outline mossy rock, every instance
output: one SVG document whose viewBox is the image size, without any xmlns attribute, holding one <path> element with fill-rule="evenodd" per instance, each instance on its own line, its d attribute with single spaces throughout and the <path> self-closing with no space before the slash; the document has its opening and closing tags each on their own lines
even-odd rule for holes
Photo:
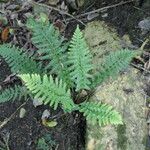
<svg viewBox="0 0 150 150">
<path fill-rule="evenodd" d="M 93 62 L 93 63 L 97 65 L 102 63 L 103 57 L 105 55 L 106 55 L 112 51 L 120 50 L 122 47 L 121 48 L 121 43 L 117 33 L 116 33 L 115 29 L 113 29 L 109 27 L 102 21 L 93 21 L 95 22 L 88 23 L 84 31 L 84 36 L 87 42 L 94 57 Z M 98 66 L 97 67 L 98 69 Z"/>
<path fill-rule="evenodd" d="M 142 88 L 143 84 L 143 80 L 140 73 L 136 69 L 130 68 L 117 78 L 115 80 L 111 80 L 111 79 L 97 88 L 94 95 L 91 99 L 91 101 L 98 101 L 107 103 L 112 105 L 122 116 L 124 124 L 123 125 L 115 126 L 110 125 L 105 127 L 94 126 L 89 122 L 87 122 L 87 132 L 86 149 L 89 150 L 144 150 L 145 146 L 142 139 L 146 136 L 146 131 L 145 108 L 146 108 L 145 103 L 145 97 L 144 92 Z M 85 37 L 88 44 L 89 45 L 94 57 L 93 62 L 96 65 L 103 60 L 103 56 L 108 54 L 109 52 L 121 49 L 120 39 L 114 29 L 112 29 L 103 22 L 97 21 L 96 22 L 92 22 L 88 24 L 84 32 Z"/>
<path fill-rule="evenodd" d="M 117 80 L 113 81 L 110 81 L 97 88 L 97 92 L 96 90 L 94 97 L 90 100 L 94 101 L 93 100 L 104 102 L 113 105 L 116 110 L 120 112 L 123 118 L 124 125 L 120 126 L 109 126 L 103 127 L 93 126 L 89 123 L 88 122 L 87 133 L 87 150 L 134 150 L 138 149 L 139 150 L 143 150 L 145 149 L 145 145 L 143 143 L 143 139 L 146 135 L 146 131 L 145 108 L 146 110 L 145 101 L 145 97 L 144 92 L 142 89 L 142 80 L 140 76 L 137 71 L 138 70 L 132 69 L 130 69 L 130 70 L 120 76 Z M 90 146 L 91 141 L 95 141 L 92 143 L 95 143 L 93 149 L 89 148 Z"/>
</svg>

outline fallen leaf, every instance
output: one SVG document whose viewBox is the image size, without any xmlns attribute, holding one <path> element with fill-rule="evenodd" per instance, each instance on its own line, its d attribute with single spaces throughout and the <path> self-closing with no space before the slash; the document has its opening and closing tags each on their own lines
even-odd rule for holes
<svg viewBox="0 0 150 150">
<path fill-rule="evenodd" d="M 65 29 L 65 25 L 59 18 L 58 21 L 57 19 L 55 23 L 54 21 L 54 26 L 59 29 L 60 32 L 63 32 Z"/>
<path fill-rule="evenodd" d="M 2 30 L 1 38 L 3 42 L 6 42 L 8 40 L 9 32 L 9 27 L 7 27 Z"/>
<path fill-rule="evenodd" d="M 55 121 L 49 121 L 45 119 L 41 121 L 43 122 L 42 123 L 43 125 L 51 128 L 51 127 L 55 127 L 58 123 Z"/>
<path fill-rule="evenodd" d="M 13 82 L 16 78 L 16 75 L 15 77 L 16 74 L 9 74 L 11 75 L 7 76 L 3 82 L 4 83 L 6 84 L 9 83 Z"/>
<path fill-rule="evenodd" d="M 63 1 L 60 6 L 60 9 L 65 12 L 68 12 L 68 8 L 66 4 L 65 6 L 65 2 Z M 60 11 L 60 13 L 61 13 L 61 12 Z"/>
<path fill-rule="evenodd" d="M 48 127 L 55 127 L 58 123 L 55 121 L 47 121 L 47 123 L 46 123 Z"/>
<path fill-rule="evenodd" d="M 44 109 L 44 111 L 41 118 L 42 119 L 42 123 L 44 126 L 51 127 L 55 127 L 57 124 L 58 123 L 54 120 L 51 121 L 49 120 L 48 119 L 50 115 L 50 111 L 46 109 L 45 111 Z"/>
<path fill-rule="evenodd" d="M 91 13 L 93 14 L 89 14 L 87 17 L 88 20 L 91 20 L 99 16 L 99 14 L 97 13 Z"/>
</svg>

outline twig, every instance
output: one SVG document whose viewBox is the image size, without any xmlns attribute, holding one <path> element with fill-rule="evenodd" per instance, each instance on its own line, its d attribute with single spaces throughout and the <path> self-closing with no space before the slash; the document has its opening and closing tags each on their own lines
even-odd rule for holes
<svg viewBox="0 0 150 150">
<path fill-rule="evenodd" d="M 140 48 L 140 49 L 142 52 L 145 46 L 145 44 L 146 46 L 149 41 L 149 39 L 146 39 L 142 44 Z"/>
<path fill-rule="evenodd" d="M 142 9 L 138 7 L 134 6 L 133 7 L 133 8 L 143 12 L 149 15 L 150 13 L 145 11 Z"/>
<path fill-rule="evenodd" d="M 148 73 L 150 73 L 150 71 L 144 68 L 137 65 L 133 63 L 130 64 L 135 67 L 144 71 Z"/>
<path fill-rule="evenodd" d="M 34 4 L 41 6 L 42 7 L 43 7 L 54 10 L 60 13 L 68 16 L 76 20 L 82 24 L 85 25 L 83 22 L 72 15 L 55 7 L 48 5 L 47 5 L 40 3 L 32 1 L 29 2 L 33 5 Z"/>
<path fill-rule="evenodd" d="M 26 104 L 28 100 L 26 101 L 18 107 L 16 111 L 12 114 L 11 115 L 9 118 L 5 119 L 4 120 L 4 121 L 0 123 L 0 129 L 4 127 L 14 116 L 20 108 Z"/>
<path fill-rule="evenodd" d="M 106 9 L 113 8 L 118 6 L 127 4 L 135 1 L 136 0 L 130 0 L 128 1 L 122 2 L 112 5 L 100 8 L 92 11 L 88 12 L 75 16 L 76 18 L 83 17 L 90 14 L 97 13 Z"/>
</svg>

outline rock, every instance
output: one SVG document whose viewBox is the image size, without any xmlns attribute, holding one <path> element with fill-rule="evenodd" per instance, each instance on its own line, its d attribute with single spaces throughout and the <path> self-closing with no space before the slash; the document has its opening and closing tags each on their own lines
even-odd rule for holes
<svg viewBox="0 0 150 150">
<path fill-rule="evenodd" d="M 147 34 L 150 30 L 150 18 L 145 18 L 147 19 L 144 19 L 138 23 L 138 26 L 141 30 L 143 35 Z"/>
<path fill-rule="evenodd" d="M 50 111 L 46 109 L 45 111 L 44 109 L 44 111 L 41 118 L 43 121 L 43 119 L 47 119 L 50 115 Z"/>
<path fill-rule="evenodd" d="M 103 55 L 107 54 L 112 51 L 114 51 L 122 48 L 120 43 L 121 43 L 119 38 L 117 34 L 114 29 L 111 28 L 107 26 L 104 22 L 100 21 L 94 21 L 92 22 L 87 24 L 87 25 L 84 31 L 83 30 L 85 38 L 94 57 L 93 62 L 93 63 L 97 65 L 97 69 L 98 68 L 98 64 L 101 64 L 101 62 L 103 59 Z"/>
<path fill-rule="evenodd" d="M 37 99 L 33 99 L 33 106 L 35 107 L 40 106 L 44 103 L 43 102 Z"/>
<path fill-rule="evenodd" d="M 139 22 L 138 25 L 141 30 L 143 30 L 150 31 L 150 18 L 146 18 L 148 19 L 145 19 Z"/>
<path fill-rule="evenodd" d="M 20 109 L 19 118 L 24 118 L 26 113 L 26 110 L 23 108 Z"/>
<path fill-rule="evenodd" d="M 95 141 L 95 148 L 92 150 L 111 150 L 109 149 L 116 150 L 144 150 L 145 146 L 143 143 L 143 141 L 146 135 L 146 128 L 147 130 L 145 115 L 145 97 L 142 91 L 142 80 L 140 76 L 137 71 L 138 70 L 133 69 L 129 69 L 131 70 L 120 76 L 117 80 L 113 81 L 110 81 L 97 88 L 94 99 L 110 104 L 121 113 L 122 117 L 123 117 L 124 125 L 114 126 L 108 126 L 100 128 L 101 127 L 89 125 L 88 123 L 87 132 L 87 138 L 88 136 L 87 144 L 87 146 L 90 141 L 94 139 Z M 111 148 L 106 148 L 109 147 Z"/>
<path fill-rule="evenodd" d="M 133 68 L 129 68 L 126 72 L 122 73 L 122 75 L 114 80 L 111 79 L 103 84 L 97 88 L 94 95 L 91 99 L 91 101 L 98 101 L 110 104 L 121 114 L 123 119 L 124 123 L 123 125 L 115 126 L 109 125 L 104 127 L 94 126 L 87 122 L 87 132 L 86 149 L 89 150 L 144 150 L 145 148 L 147 137 L 146 135 L 147 129 L 145 110 L 146 106 L 145 94 L 142 88 L 143 84 L 143 80 L 141 76 L 137 70 Z M 103 56 L 107 54 L 111 51 L 122 49 L 120 40 L 115 30 L 107 26 L 104 22 L 97 21 L 89 23 L 84 31 L 84 33 L 86 40 L 89 45 L 94 57 L 93 62 L 96 66 L 103 60 Z"/>
</svg>

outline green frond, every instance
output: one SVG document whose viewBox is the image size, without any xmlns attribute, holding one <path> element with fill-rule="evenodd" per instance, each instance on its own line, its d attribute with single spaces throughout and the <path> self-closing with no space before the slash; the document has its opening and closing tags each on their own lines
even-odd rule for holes
<svg viewBox="0 0 150 150">
<path fill-rule="evenodd" d="M 57 77 L 54 81 L 52 77 L 53 76 L 46 76 L 48 75 L 41 76 L 38 74 L 23 74 L 19 75 L 24 82 L 27 87 L 34 95 L 35 99 L 39 99 L 38 100 L 43 102 L 45 105 L 48 104 L 54 107 L 54 109 L 57 109 L 58 105 L 61 104 L 63 108 L 63 110 L 70 111 L 75 107 L 75 105 L 72 100 L 71 97 L 70 90 L 67 90 L 66 85 L 66 84 L 61 81 L 63 80 L 59 80 Z"/>
<path fill-rule="evenodd" d="M 137 54 L 138 53 L 127 49 L 122 50 L 113 52 L 112 52 L 107 56 L 105 57 L 103 62 L 100 67 L 100 73 L 99 71 L 93 79 L 92 86 L 94 89 L 96 86 L 104 81 L 106 81 L 109 77 L 113 77 L 112 78 L 117 76 L 117 75 L 120 71 L 126 69 L 133 57 L 135 57 Z"/>
<path fill-rule="evenodd" d="M 94 124 L 98 123 L 100 127 L 101 126 L 109 124 L 113 124 L 115 125 L 119 124 L 122 124 L 122 120 L 121 116 L 117 111 L 113 110 L 112 106 L 108 106 L 110 105 L 94 102 L 85 102 L 81 104 L 80 103 L 79 111 L 83 113 L 87 120 L 92 121 L 90 122 Z"/>
<path fill-rule="evenodd" d="M 15 73 L 39 73 L 40 71 L 40 70 L 36 62 L 25 53 L 24 54 L 23 50 L 18 48 L 14 46 L 12 46 L 9 44 L 2 44 L 4 45 L 0 45 L 0 54 L 5 60 L 8 64 L 11 69 L 12 72 Z"/>
<path fill-rule="evenodd" d="M 47 65 L 43 67 L 46 70 L 50 70 L 52 75 L 52 73 L 54 73 L 58 75 L 63 81 L 67 83 L 68 87 L 70 85 L 72 85 L 68 70 L 67 66 L 66 61 L 67 58 L 65 54 L 65 50 L 67 49 L 67 45 L 65 45 L 64 40 L 65 39 L 61 38 L 59 31 L 55 29 L 55 28 L 52 24 L 48 23 L 44 23 L 35 21 L 35 20 L 30 18 L 28 21 L 28 24 L 31 24 L 31 28 L 33 32 L 32 39 L 32 41 L 34 44 L 38 49 L 38 51 L 37 51 L 40 55 L 39 54 L 39 59 L 43 61 L 47 61 Z"/>
<path fill-rule="evenodd" d="M 25 100 L 28 94 L 29 94 L 27 89 L 24 87 L 17 85 L 16 84 L 13 88 L 9 88 L 2 91 L 0 91 L 0 103 L 6 102 L 12 100 L 10 101 L 19 100 L 23 97 L 25 97 Z"/>
<path fill-rule="evenodd" d="M 68 59 L 69 69 L 71 73 L 70 74 L 72 79 L 76 84 L 76 91 L 79 91 L 81 89 L 89 89 L 89 85 L 91 84 L 89 79 L 91 78 L 90 72 L 92 68 L 92 55 L 91 55 L 85 40 L 83 36 L 83 34 L 80 30 L 78 26 L 77 27 L 74 34 L 72 39 L 70 43 L 70 46 L 68 54 Z"/>
</svg>

